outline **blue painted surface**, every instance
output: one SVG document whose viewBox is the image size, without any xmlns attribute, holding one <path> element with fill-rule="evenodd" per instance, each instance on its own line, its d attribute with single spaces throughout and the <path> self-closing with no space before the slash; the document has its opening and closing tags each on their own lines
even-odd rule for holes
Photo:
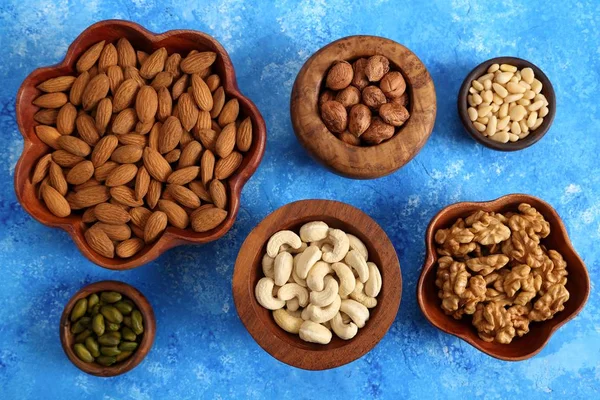
<svg viewBox="0 0 600 400">
<path fill-rule="evenodd" d="M 479 4 L 465 0 L 422 2 L 375 1 L 370 5 L 348 0 L 263 3 L 235 0 L 36 1 L 32 0 L 3 0 L 0 4 L 0 132 L 3 144 L 0 148 L 0 263 L 3 277 L 0 283 L 0 398 L 92 398 L 115 399 L 188 398 L 447 398 L 562 397 L 599 398 L 600 383 L 600 297 L 593 284 L 600 278 L 600 195 L 598 83 L 600 79 L 600 3 L 594 1 L 532 2 L 507 1 Z M 60 61 L 69 43 L 89 24 L 108 17 L 136 20 L 154 32 L 183 27 L 209 32 L 224 44 L 236 66 L 240 87 L 260 108 L 268 126 L 268 143 L 263 163 L 243 191 L 241 212 L 233 229 L 221 241 L 201 247 L 185 246 L 170 251 L 147 266 L 123 274 L 104 270 L 85 260 L 65 233 L 42 226 L 25 213 L 17 202 L 12 188 L 13 170 L 23 145 L 13 117 L 17 87 L 32 69 Z M 266 215 L 281 205 L 303 198 L 325 198 L 345 201 L 369 213 L 387 232 L 399 254 L 405 286 L 399 313 L 388 335 L 364 358 L 335 370 L 313 373 L 287 367 L 262 351 L 246 331 L 235 313 L 230 286 L 235 256 L 246 235 Z M 533 194 L 550 202 L 563 218 L 576 248 L 587 264 L 592 280 L 592 292 L 586 309 L 574 320 L 558 331 L 543 351 L 528 362 L 512 363 L 497 361 L 429 325 L 418 310 L 414 291 L 424 254 L 423 236 L 428 221 L 443 205 L 462 200 L 489 200 L 514 191 Z M 287 107 L 293 80 L 305 60 L 317 49 L 337 38 L 357 33 L 382 35 L 407 45 L 424 61 L 435 81 L 438 98 L 437 126 L 426 146 L 412 162 L 390 177 L 368 181 L 355 181 L 337 177 L 314 164 L 293 136 Z M 526 150 L 511 154 L 494 152 L 476 144 L 462 129 L 455 108 L 456 93 L 465 74 L 479 62 L 504 54 L 532 60 L 551 78 L 557 95 L 558 111 L 553 127 L 542 141 Z M 131 373 L 112 379 L 99 379 L 80 372 L 64 357 L 57 334 L 60 313 L 68 298 L 84 284 L 104 279 L 119 279 L 137 286 L 154 305 L 158 327 L 154 348 L 142 364 Z"/>
</svg>

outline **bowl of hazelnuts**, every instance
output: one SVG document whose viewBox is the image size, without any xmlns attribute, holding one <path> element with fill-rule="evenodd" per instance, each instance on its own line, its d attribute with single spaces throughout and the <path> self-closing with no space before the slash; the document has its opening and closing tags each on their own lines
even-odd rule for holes
<svg viewBox="0 0 600 400">
<path fill-rule="evenodd" d="M 299 141 L 317 160 L 336 173 L 350 178 L 369 179 L 388 175 L 409 162 L 423 147 L 433 129 L 436 113 L 436 96 L 433 82 L 426 68 L 416 55 L 404 46 L 389 39 L 373 36 L 350 36 L 333 42 L 322 48 L 308 59 L 297 76 L 292 92 L 290 110 L 294 130 Z"/>
</svg>

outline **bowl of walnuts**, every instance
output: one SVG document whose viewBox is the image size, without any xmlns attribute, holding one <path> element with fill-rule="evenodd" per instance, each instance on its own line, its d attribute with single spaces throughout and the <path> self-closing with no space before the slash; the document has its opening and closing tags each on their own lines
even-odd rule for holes
<svg viewBox="0 0 600 400">
<path fill-rule="evenodd" d="M 232 227 L 239 209 L 241 189 L 261 162 L 267 134 L 264 121 L 254 104 L 238 90 L 233 66 L 225 49 L 213 38 L 203 33 L 189 30 L 177 30 L 155 34 L 132 22 L 109 20 L 91 25 L 71 44 L 63 61 L 57 65 L 36 69 L 23 82 L 17 96 L 16 108 L 17 122 L 24 139 L 24 149 L 15 169 L 15 189 L 18 200 L 26 211 L 41 223 L 66 230 L 86 257 L 98 265 L 113 269 L 130 269 L 149 262 L 171 247 L 186 243 L 206 243 L 220 238 Z"/>
<path fill-rule="evenodd" d="M 491 356 L 504 360 L 517 361 L 529 358 L 540 352 L 555 331 L 572 319 L 582 310 L 590 291 L 590 279 L 585 265 L 572 246 L 562 220 L 550 205 L 535 197 L 522 194 L 511 194 L 489 202 L 466 202 L 453 204 L 441 210 L 431 221 L 426 233 L 426 258 L 417 287 L 417 297 L 420 308 L 429 322 L 443 331 L 458 337 Z"/>
<path fill-rule="evenodd" d="M 331 43 L 319 50 L 307 60 L 297 76 L 292 92 L 290 109 L 294 130 L 299 141 L 317 160 L 336 173 L 350 178 L 367 179 L 380 177 L 392 173 L 410 161 L 424 145 L 433 129 L 436 112 L 436 98 L 434 84 L 425 66 L 414 53 L 400 44 L 388 39 L 374 36 L 350 36 Z"/>
</svg>

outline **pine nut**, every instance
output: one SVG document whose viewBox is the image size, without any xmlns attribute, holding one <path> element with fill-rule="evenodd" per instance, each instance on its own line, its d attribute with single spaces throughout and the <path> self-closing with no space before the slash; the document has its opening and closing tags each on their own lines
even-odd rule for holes
<svg viewBox="0 0 600 400">
<path fill-rule="evenodd" d="M 480 106 L 478 109 L 478 116 L 480 117 L 484 117 L 488 115 L 491 111 L 492 110 L 492 106 Z M 524 112 L 525 112 L 524 108 L 523 111 Z"/>
<path fill-rule="evenodd" d="M 487 117 L 482 117 L 477 119 L 477 122 L 481 123 L 485 125 L 487 125 L 489 121 L 489 118 Z"/>
<path fill-rule="evenodd" d="M 519 136 L 511 133 L 509 133 L 509 141 L 512 142 L 517 142 L 515 141 L 519 140 Z"/>
<path fill-rule="evenodd" d="M 480 132 L 484 132 L 486 130 L 486 126 L 483 124 L 478 122 L 474 122 L 473 125 L 477 131 L 478 130 Z"/>
<path fill-rule="evenodd" d="M 544 118 L 542 117 L 546 117 L 548 115 L 549 111 L 548 107 L 544 106 L 539 110 L 538 116 Z"/>
<path fill-rule="evenodd" d="M 515 94 L 510 94 L 504 98 L 505 103 L 512 103 L 519 100 L 523 97 L 523 95 L 522 93 L 519 93 Z"/>
<path fill-rule="evenodd" d="M 523 132 L 519 135 L 519 139 L 523 139 L 528 136 L 530 132 Z"/>
<path fill-rule="evenodd" d="M 489 79 L 490 80 L 494 78 L 494 75 L 492 74 L 486 74 L 477 79 L 480 83 L 483 83 L 484 81 Z"/>
<path fill-rule="evenodd" d="M 511 125 L 511 130 L 510 128 L 511 133 L 518 135 L 521 133 L 521 129 L 519 123 L 515 121 Z"/>
<path fill-rule="evenodd" d="M 501 85 L 497 83 L 493 83 L 492 88 L 493 86 L 494 91 L 502 98 L 506 98 L 507 95 L 508 97 L 508 92 L 506 88 Z"/>
<path fill-rule="evenodd" d="M 531 100 L 525 99 L 521 99 L 517 101 L 517 104 L 520 105 L 525 106 L 529 106 L 531 104 Z"/>
<path fill-rule="evenodd" d="M 509 82 L 506 86 L 506 89 L 511 93 L 525 93 L 525 92 L 527 89 L 517 83 L 513 82 Z"/>
<path fill-rule="evenodd" d="M 493 73 L 499 70 L 500 66 L 500 65 L 496 63 L 497 64 L 493 64 L 488 68 L 487 72 L 489 73 Z"/>
<path fill-rule="evenodd" d="M 523 120 L 519 121 L 519 125 L 522 133 L 524 132 L 528 132 L 529 131 L 529 127 L 528 127 L 525 119 L 521 119 Z"/>
<path fill-rule="evenodd" d="M 509 64 L 504 64 L 500 65 L 500 70 L 504 71 L 505 72 L 511 72 L 513 73 L 517 71 L 517 67 Z"/>
<path fill-rule="evenodd" d="M 539 93 L 541 94 L 537 94 L 534 98 L 534 102 L 541 100 L 543 100 L 545 106 L 548 106 L 548 102 L 546 98 L 543 94 Z"/>
<path fill-rule="evenodd" d="M 475 106 L 478 105 L 474 103 L 473 97 L 472 95 L 468 95 L 467 97 L 467 101 L 470 106 Z"/>
<path fill-rule="evenodd" d="M 519 81 L 518 84 L 522 86 L 527 90 L 530 90 L 531 89 L 531 85 L 528 83 L 524 81 Z"/>
<path fill-rule="evenodd" d="M 518 71 L 515 73 L 515 77 L 516 77 L 518 81 L 521 81 L 522 78 L 521 73 L 522 72 Z"/>
<path fill-rule="evenodd" d="M 509 139 L 509 135 L 508 131 L 501 131 L 492 136 L 491 137 L 492 140 L 503 143 L 507 143 Z"/>
<path fill-rule="evenodd" d="M 513 76 L 509 81 L 509 83 L 513 83 L 517 84 L 519 81 L 519 79 L 515 76 Z"/>
<path fill-rule="evenodd" d="M 491 79 L 488 79 L 484 81 L 483 84 L 485 90 L 490 90 L 492 87 L 492 83 Z"/>
<path fill-rule="evenodd" d="M 483 92 L 481 96 L 484 102 L 489 103 L 491 103 L 493 99 L 493 95 L 491 90 L 487 90 Z"/>
<path fill-rule="evenodd" d="M 475 105 L 479 105 L 483 102 L 482 98 L 483 97 L 476 93 L 472 95 L 473 101 L 473 102 Z"/>
<path fill-rule="evenodd" d="M 473 107 L 469 107 L 467 111 L 469 116 L 470 120 L 473 121 L 477 120 L 478 116 L 477 110 Z"/>
<path fill-rule="evenodd" d="M 535 123 L 536 122 L 538 117 L 538 113 L 535 111 L 534 111 L 530 113 L 527 119 L 527 126 L 530 128 L 532 128 Z"/>
<path fill-rule="evenodd" d="M 518 105 L 511 110 L 510 110 L 509 114 L 511 118 L 511 120 L 516 121 L 520 121 L 526 116 L 527 112 L 525 108 L 521 105 Z"/>
<path fill-rule="evenodd" d="M 512 72 L 503 72 L 501 73 L 500 73 L 494 78 L 495 82 L 502 84 L 506 84 L 512 78 L 513 74 Z"/>
<path fill-rule="evenodd" d="M 543 107 L 545 107 L 544 102 L 543 100 L 538 100 L 528 106 L 528 110 L 531 111 L 535 111 L 539 110 Z"/>
<path fill-rule="evenodd" d="M 503 103 L 500 108 L 498 114 L 498 115 L 500 118 L 504 118 L 508 115 L 509 105 L 508 103 Z"/>
<path fill-rule="evenodd" d="M 494 103 L 492 105 L 492 113 L 494 113 L 498 112 L 500 106 L 498 104 Z"/>
<path fill-rule="evenodd" d="M 490 119 L 488 124 L 486 130 L 487 135 L 490 136 L 494 135 L 496 132 L 497 124 L 497 120 L 496 116 L 492 116 Z"/>
<path fill-rule="evenodd" d="M 536 130 L 543 122 L 543 118 L 538 118 L 535 123 L 531 128 L 531 130 Z"/>
<path fill-rule="evenodd" d="M 510 117 L 509 116 L 505 116 L 498 121 L 497 125 L 497 129 L 500 130 L 504 130 L 508 125 L 510 121 Z"/>
<path fill-rule="evenodd" d="M 482 83 L 476 80 L 473 80 L 472 82 L 472 86 L 475 90 L 480 91 L 484 90 L 482 89 L 484 88 Z"/>
<path fill-rule="evenodd" d="M 494 93 L 492 102 L 495 104 L 499 105 L 499 106 L 503 104 L 504 102 L 503 98 L 498 95 L 499 94 Z"/>
<path fill-rule="evenodd" d="M 478 93 L 476 89 L 474 87 L 470 87 L 469 89 L 469 93 L 473 94 Z"/>
<path fill-rule="evenodd" d="M 523 80 L 524 81 L 529 84 L 530 84 L 533 82 L 534 78 L 534 71 L 530 68 L 528 67 L 521 70 L 521 76 Z"/>
<path fill-rule="evenodd" d="M 537 94 L 539 94 L 541 92 L 542 88 L 542 83 L 538 80 L 534 78 L 531 84 L 531 89 Z"/>
<path fill-rule="evenodd" d="M 529 99 L 530 100 L 534 98 L 536 93 L 531 90 L 527 90 L 524 94 L 523 98 Z"/>
</svg>

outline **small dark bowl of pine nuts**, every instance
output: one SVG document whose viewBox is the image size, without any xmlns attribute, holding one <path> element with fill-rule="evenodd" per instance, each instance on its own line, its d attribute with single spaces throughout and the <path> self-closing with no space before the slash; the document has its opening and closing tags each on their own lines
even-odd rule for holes
<svg viewBox="0 0 600 400">
<path fill-rule="evenodd" d="M 459 116 L 466 131 L 477 141 L 487 147 L 501 151 L 512 151 L 521 150 L 538 142 L 546 133 L 553 122 L 556 110 L 555 94 L 550 80 L 537 66 L 528 61 L 513 57 L 498 57 L 481 63 L 469 73 L 463 82 L 459 91 L 457 104 Z"/>
</svg>

